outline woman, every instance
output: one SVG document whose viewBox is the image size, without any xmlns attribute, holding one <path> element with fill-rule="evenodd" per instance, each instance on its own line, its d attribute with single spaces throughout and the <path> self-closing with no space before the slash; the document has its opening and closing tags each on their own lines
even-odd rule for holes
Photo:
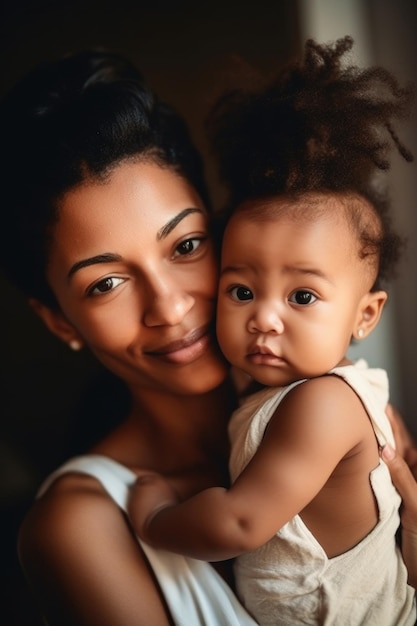
<svg viewBox="0 0 417 626">
<path fill-rule="evenodd" d="M 110 54 L 85 53 L 39 69 L 24 80 L 2 105 L 2 145 L 4 153 L 2 263 L 9 277 L 24 290 L 31 304 L 53 333 L 75 350 L 87 345 L 97 358 L 128 386 L 132 402 L 127 419 L 90 451 L 96 456 L 55 482 L 37 502 L 22 525 L 19 549 L 25 571 L 50 624 L 131 624 L 213 623 L 252 623 L 211 565 L 161 558 L 141 550 L 121 509 L 124 488 L 135 476 L 126 468 L 150 467 L 165 474 L 185 497 L 211 484 L 227 482 L 227 420 L 235 403 L 226 365 L 219 355 L 212 328 L 217 278 L 216 258 L 211 237 L 200 160 L 180 119 L 148 91 L 139 75 L 128 63 Z M 102 483 L 79 472 L 99 473 Z M 103 532 L 97 530 L 97 519 L 103 522 Z M 27 171 L 24 187 L 20 176 Z"/>
<path fill-rule="evenodd" d="M 138 543 L 122 509 L 135 467 L 145 467 L 165 475 L 183 498 L 213 484 L 227 484 L 227 421 L 235 402 L 228 372 L 215 343 L 212 325 L 217 274 L 216 259 L 209 231 L 206 196 L 200 162 L 180 119 L 149 92 L 140 77 L 123 59 L 100 53 L 86 53 L 36 70 L 16 88 L 2 106 L 2 149 L 7 158 L 3 171 L 2 264 L 10 278 L 25 291 L 33 308 L 53 333 L 75 350 L 86 345 L 99 360 L 128 386 L 132 403 L 126 420 L 91 449 L 91 455 L 61 469 L 43 488 L 41 495 L 25 520 L 20 533 L 19 550 L 24 570 L 50 624 L 100 625 L 237 624 L 253 624 L 210 565 L 153 553 Z"/>
</svg>

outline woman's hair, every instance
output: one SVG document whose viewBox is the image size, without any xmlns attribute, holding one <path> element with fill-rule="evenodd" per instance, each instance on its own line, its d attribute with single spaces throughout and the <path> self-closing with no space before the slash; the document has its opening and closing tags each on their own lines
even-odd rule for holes
<svg viewBox="0 0 417 626">
<path fill-rule="evenodd" d="M 392 273 L 403 242 L 392 230 L 388 213 L 389 200 L 376 175 L 390 168 L 390 150 L 394 145 L 405 160 L 412 160 L 412 156 L 399 140 L 392 123 L 408 115 L 413 96 L 412 85 L 402 87 L 390 72 L 380 67 L 361 69 L 355 66 L 342 68 L 342 57 L 352 48 L 353 40 L 347 36 L 333 44 L 321 45 L 312 40 L 307 40 L 303 60 L 290 62 L 271 80 L 254 89 L 236 89 L 225 94 L 214 107 L 207 122 L 215 155 L 218 159 L 220 175 L 228 190 L 225 218 L 244 200 L 278 195 L 297 196 L 312 192 L 365 198 L 375 209 L 382 227 L 382 234 L 376 241 L 370 241 L 368 232 L 358 232 L 364 246 L 375 245 L 380 260 L 376 285 Z"/>
<path fill-rule="evenodd" d="M 38 66 L 18 83 L 2 102 L 0 119 L 1 131 L 0 141 L 2 156 L 0 260 L 7 277 L 31 297 L 35 297 L 52 306 L 57 304 L 45 277 L 51 228 L 58 215 L 59 200 L 65 192 L 88 179 L 105 179 L 116 165 L 127 159 L 146 159 L 172 169 L 192 183 L 208 207 L 208 197 L 203 175 L 202 161 L 191 140 L 184 122 L 171 108 L 159 101 L 146 85 L 141 75 L 129 61 L 118 55 L 104 51 L 89 50 Z"/>
</svg>

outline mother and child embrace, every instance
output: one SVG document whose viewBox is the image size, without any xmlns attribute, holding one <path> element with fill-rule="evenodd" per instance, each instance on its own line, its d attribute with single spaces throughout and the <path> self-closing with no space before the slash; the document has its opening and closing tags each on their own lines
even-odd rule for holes
<svg viewBox="0 0 417 626">
<path fill-rule="evenodd" d="M 342 63 L 353 42 L 349 36 L 325 46 L 308 40 L 302 60 L 294 60 L 257 88 L 230 91 L 216 103 L 207 124 L 229 198 L 222 213 L 211 212 L 201 161 L 182 119 L 151 92 L 134 66 L 118 55 L 97 51 L 81 52 L 33 69 L 2 102 L 3 187 L 1 261 L 5 274 L 25 292 L 31 306 L 53 333 L 75 350 L 86 347 L 130 390 L 130 409 L 124 421 L 83 455 L 71 459 L 46 479 L 18 534 L 20 560 L 48 624 L 63 626 L 248 626 L 263 625 L 414 626 L 416 619 L 417 553 L 417 479 L 417 448 L 389 400 L 387 373 L 347 359 L 349 345 L 368 336 L 378 324 L 387 296 L 386 285 L 400 256 L 403 241 L 392 229 L 388 194 L 383 179 L 395 149 L 408 161 L 413 158 L 397 136 L 395 124 L 409 113 L 413 92 L 382 67 L 362 69 Z"/>
</svg>

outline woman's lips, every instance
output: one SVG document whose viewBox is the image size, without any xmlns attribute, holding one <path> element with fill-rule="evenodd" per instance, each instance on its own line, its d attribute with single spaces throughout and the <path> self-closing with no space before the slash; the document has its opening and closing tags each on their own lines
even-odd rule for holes
<svg viewBox="0 0 417 626">
<path fill-rule="evenodd" d="M 194 361 L 204 353 L 211 342 L 211 335 L 209 327 L 205 327 L 197 329 L 182 339 L 171 342 L 155 350 L 153 350 L 145 353 L 149 356 L 154 357 L 170 363 L 179 364 L 186 364 Z"/>
</svg>

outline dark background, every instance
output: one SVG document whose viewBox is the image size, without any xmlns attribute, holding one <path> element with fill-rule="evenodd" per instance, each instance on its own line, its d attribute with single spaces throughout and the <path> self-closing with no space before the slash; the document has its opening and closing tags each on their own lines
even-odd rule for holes
<svg viewBox="0 0 417 626">
<path fill-rule="evenodd" d="M 219 1 L 203 2 L 157 0 L 1 0 L 0 66 L 1 70 L 0 96 L 38 62 L 91 46 L 105 47 L 126 55 L 138 65 L 151 87 L 186 117 L 195 141 L 207 160 L 207 176 L 215 205 L 219 204 L 223 196 L 208 154 L 203 129 L 204 117 L 216 96 L 229 84 L 236 67 L 235 58 L 268 70 L 299 52 L 303 42 L 300 18 L 301 5 L 295 0 Z M 0 278 L 2 329 L 0 372 L 1 409 L 0 418 L 0 512 L 2 523 L 0 550 L 1 599 L 0 621 L 8 626 L 41 626 L 41 621 L 18 564 L 16 553 L 16 534 L 18 526 L 43 477 L 68 457 L 81 451 L 99 431 L 109 428 L 123 413 L 126 406 L 118 388 L 85 352 L 75 354 L 46 331 L 28 308 L 22 296 Z M 391 0 L 398 16 L 406 9 L 397 31 L 415 29 L 413 0 Z M 368 23 L 372 26 L 380 4 L 390 4 L 390 0 L 364 1 Z M 388 23 L 374 38 L 370 29 L 371 46 L 376 50 L 385 48 L 384 32 L 392 27 Z M 335 4 L 352 0 L 334 0 Z"/>
</svg>

